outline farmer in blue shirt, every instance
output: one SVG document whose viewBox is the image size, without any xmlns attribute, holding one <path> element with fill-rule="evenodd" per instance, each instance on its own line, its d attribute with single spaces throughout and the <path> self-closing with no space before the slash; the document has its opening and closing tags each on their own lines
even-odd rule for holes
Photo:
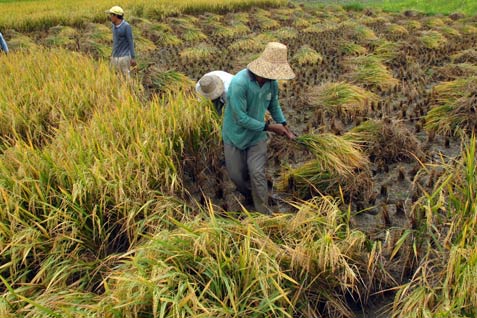
<svg viewBox="0 0 477 318">
<path fill-rule="evenodd" d="M 225 110 L 222 130 L 226 167 L 231 178 L 239 190 L 245 197 L 249 201 L 253 200 L 254 208 L 259 212 L 267 214 L 271 213 L 268 203 L 268 188 L 266 176 L 267 146 L 267 131 L 293 139 L 295 137 L 287 125 L 278 100 L 278 79 L 291 79 L 296 77 L 287 60 L 287 47 L 280 43 L 270 42 L 260 57 L 248 64 L 247 68 L 237 73 L 230 83 Z M 270 124 L 266 123 L 264 118 L 267 109 L 276 123 Z"/>
<path fill-rule="evenodd" d="M 134 44 L 131 26 L 124 20 L 124 10 L 118 6 L 114 6 L 105 12 L 109 14 L 112 23 L 113 43 L 113 47 L 111 61 L 111 65 L 118 70 L 128 79 L 130 78 L 130 66 L 136 66 Z"/>
<path fill-rule="evenodd" d="M 0 32 L 0 45 L 1 49 L 4 53 L 8 54 L 9 51 L 8 48 L 7 44 L 2 34 Z"/>
</svg>

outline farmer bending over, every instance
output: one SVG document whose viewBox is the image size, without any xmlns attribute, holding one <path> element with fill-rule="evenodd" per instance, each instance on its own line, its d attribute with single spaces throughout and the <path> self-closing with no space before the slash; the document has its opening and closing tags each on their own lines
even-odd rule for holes
<svg viewBox="0 0 477 318">
<path fill-rule="evenodd" d="M 266 176 L 267 146 L 267 131 L 286 136 L 291 139 L 296 138 L 288 128 L 278 100 L 278 79 L 291 79 L 296 77 L 287 60 L 287 47 L 281 43 L 271 42 L 266 47 L 260 57 L 248 64 L 247 68 L 237 73 L 230 83 L 224 117 L 222 132 L 224 143 L 225 160 L 228 173 L 240 192 L 244 195 L 247 200 L 252 199 L 255 209 L 259 212 L 267 214 L 271 213 L 268 203 L 268 188 Z M 267 109 L 276 123 L 272 124 L 265 123 L 265 113 Z"/>
<path fill-rule="evenodd" d="M 197 82 L 196 87 L 196 91 L 200 94 L 206 98 L 210 99 L 213 103 L 216 110 L 219 116 L 221 116 L 223 107 L 227 99 L 227 94 L 230 83 L 234 75 L 223 71 L 213 71 L 206 74 Z"/>
</svg>

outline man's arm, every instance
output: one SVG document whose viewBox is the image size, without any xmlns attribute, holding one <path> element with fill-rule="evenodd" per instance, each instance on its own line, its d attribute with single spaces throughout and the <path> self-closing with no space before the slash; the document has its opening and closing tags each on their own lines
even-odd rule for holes
<svg viewBox="0 0 477 318">
<path fill-rule="evenodd" d="M 131 65 L 135 66 L 136 65 L 135 58 L 135 53 L 134 42 L 133 38 L 132 29 L 130 25 L 127 25 L 126 31 L 126 35 L 128 42 L 129 46 L 129 50 L 131 58 Z"/>
</svg>

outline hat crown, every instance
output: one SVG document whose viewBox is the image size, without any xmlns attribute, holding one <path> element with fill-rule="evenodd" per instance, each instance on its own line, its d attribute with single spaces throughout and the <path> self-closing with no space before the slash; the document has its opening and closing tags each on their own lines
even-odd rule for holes
<svg viewBox="0 0 477 318">
<path fill-rule="evenodd" d="M 113 6 L 109 11 L 109 13 L 117 14 L 118 15 L 122 15 L 124 14 L 124 10 L 119 6 Z"/>
<path fill-rule="evenodd" d="M 199 80 L 199 84 L 201 88 L 201 89 L 204 93 L 208 94 L 214 91 L 216 84 L 215 86 L 215 81 L 209 76 L 204 76 L 203 78 Z"/>
<path fill-rule="evenodd" d="M 260 58 L 270 63 L 284 64 L 288 63 L 287 60 L 287 46 L 281 43 L 275 42 L 269 42 L 267 45 Z"/>
</svg>

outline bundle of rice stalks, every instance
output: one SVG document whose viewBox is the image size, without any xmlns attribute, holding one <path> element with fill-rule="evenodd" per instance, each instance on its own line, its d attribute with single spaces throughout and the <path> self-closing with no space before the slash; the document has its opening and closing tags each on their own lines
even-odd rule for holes
<svg viewBox="0 0 477 318">
<path fill-rule="evenodd" d="M 473 36 L 477 35 L 477 27 L 468 24 L 464 24 L 456 28 L 460 31 L 462 35 L 467 36 Z"/>
<path fill-rule="evenodd" d="M 139 34 L 136 34 L 134 39 L 135 45 L 137 52 L 141 54 L 142 56 L 145 52 L 146 53 L 150 52 L 156 49 L 156 45 L 152 41 L 145 37 Z"/>
<path fill-rule="evenodd" d="M 344 191 L 351 196 L 356 195 L 356 189 L 363 194 L 365 189 L 369 189 L 371 181 L 368 175 L 359 173 L 360 170 L 366 170 L 368 163 L 366 156 L 359 150 L 359 145 L 332 134 L 321 134 L 319 135 L 306 135 L 298 137 L 296 141 L 302 144 L 313 153 L 314 158 L 295 168 L 289 168 L 282 174 L 277 187 L 281 191 L 292 191 L 294 196 L 305 198 L 318 194 L 322 194 L 339 195 L 339 191 L 340 187 L 344 188 Z M 359 175 L 360 179 L 355 178 Z"/>
<path fill-rule="evenodd" d="M 183 42 L 180 38 L 175 35 L 172 29 L 168 24 L 164 23 L 153 23 L 148 29 L 145 33 L 153 42 L 160 46 L 179 46 L 183 44 Z"/>
<path fill-rule="evenodd" d="M 351 141 L 362 146 L 365 151 L 369 156 L 370 160 L 374 162 L 382 162 L 388 164 L 401 161 L 408 161 L 413 160 L 416 156 L 420 159 L 423 155 L 419 141 L 409 129 L 403 124 L 395 121 L 385 120 L 368 120 L 355 127 L 342 137 L 346 140 Z"/>
<path fill-rule="evenodd" d="M 255 15 L 254 22 L 257 23 L 257 24 L 261 30 L 268 30 L 275 29 L 279 27 L 280 27 L 280 23 L 277 21 L 272 19 L 267 16 L 259 14 L 260 15 Z"/>
<path fill-rule="evenodd" d="M 228 49 L 232 51 L 253 52 L 259 52 L 263 50 L 268 42 L 278 41 L 277 39 L 273 34 L 269 33 L 261 33 L 257 35 L 255 34 L 251 34 L 244 38 L 240 39 L 229 45 Z"/>
<path fill-rule="evenodd" d="M 423 31 L 418 39 L 423 46 L 429 49 L 438 49 L 444 47 L 447 43 L 447 39 L 440 33 L 436 31 Z"/>
<path fill-rule="evenodd" d="M 273 37 L 275 37 L 281 41 L 287 42 L 289 40 L 297 38 L 298 34 L 298 31 L 295 29 L 291 27 L 284 27 L 272 32 L 271 33 Z"/>
<path fill-rule="evenodd" d="M 240 22 L 244 24 L 246 24 L 249 22 L 250 18 L 249 14 L 246 12 L 236 12 L 238 13 L 233 13 L 230 20 L 234 22 Z"/>
<path fill-rule="evenodd" d="M 436 67 L 435 70 L 438 80 L 450 81 L 465 77 L 477 76 L 477 65 L 472 64 L 468 63 L 462 63 L 458 64 L 447 64 L 441 67 Z"/>
<path fill-rule="evenodd" d="M 278 8 L 280 9 L 276 9 L 272 10 L 272 15 L 274 18 L 284 22 L 287 21 L 291 20 L 295 14 L 295 9 L 293 8 Z"/>
<path fill-rule="evenodd" d="M 48 36 L 46 37 L 45 41 L 48 46 L 57 46 L 74 50 L 78 48 L 77 40 L 79 36 L 79 34 L 76 29 L 66 26 L 56 26 L 51 28 L 50 28 L 48 32 Z"/>
<path fill-rule="evenodd" d="M 391 35 L 398 37 L 404 36 L 409 34 L 409 31 L 403 26 L 398 24 L 392 23 L 388 23 L 386 26 L 386 31 Z"/>
<path fill-rule="evenodd" d="M 359 41 L 368 42 L 377 40 L 378 38 L 372 29 L 371 29 L 366 26 L 362 25 L 358 25 L 353 28 L 353 36 L 356 41 Z"/>
<path fill-rule="evenodd" d="M 340 52 L 348 56 L 352 55 L 357 56 L 367 54 L 367 48 L 364 47 L 356 43 L 347 41 L 340 44 L 339 49 Z"/>
<path fill-rule="evenodd" d="M 422 24 L 418 21 L 416 20 L 411 20 L 406 23 L 407 30 L 413 31 L 418 30 L 422 28 Z"/>
<path fill-rule="evenodd" d="M 186 42 L 195 42 L 202 41 L 207 39 L 207 36 L 198 28 L 187 28 L 181 35 L 182 39 Z"/>
<path fill-rule="evenodd" d="M 213 55 L 218 53 L 219 51 L 216 47 L 204 42 L 203 42 L 193 47 L 186 48 L 179 53 L 180 58 L 184 61 L 189 62 L 199 61 L 205 59 L 210 59 Z"/>
<path fill-rule="evenodd" d="M 433 131 L 439 134 L 447 135 L 454 134 L 461 132 L 470 132 L 475 131 L 477 120 L 476 110 L 477 106 L 477 78 L 476 76 L 465 79 L 461 79 L 450 82 L 445 82 L 434 87 L 434 102 L 433 106 L 426 116 L 426 121 L 425 128 L 429 131 Z"/>
<path fill-rule="evenodd" d="M 377 57 L 372 55 L 367 55 L 365 56 L 361 56 L 348 58 L 345 62 L 345 66 L 351 71 L 348 75 L 352 82 L 362 84 L 373 88 L 377 88 L 383 90 L 387 90 L 397 85 L 398 81 L 392 76 L 390 71 L 383 65 L 381 60 Z"/>
<path fill-rule="evenodd" d="M 238 37 L 246 34 L 250 32 L 250 28 L 246 25 L 240 22 L 235 22 L 229 25 L 222 25 L 215 27 L 214 32 L 213 30 L 213 35 L 218 37 L 221 38 L 226 38 L 230 39 Z"/>
<path fill-rule="evenodd" d="M 293 24 L 292 22 L 293 27 L 300 29 L 308 28 L 311 24 L 308 20 L 300 17 L 296 17 L 298 18 L 294 19 Z"/>
<path fill-rule="evenodd" d="M 403 44 L 402 42 L 393 42 L 385 40 L 379 43 L 374 50 L 373 55 L 380 59 L 384 62 L 389 63 L 401 54 L 401 48 Z"/>
<path fill-rule="evenodd" d="M 157 94 L 164 94 L 172 92 L 175 93 L 182 91 L 192 90 L 193 86 L 193 81 L 184 74 L 173 70 L 162 70 L 156 66 L 152 66 L 152 67 L 145 71 L 145 73 L 143 81 L 143 85 L 149 89 L 149 91 L 153 92 Z"/>
<path fill-rule="evenodd" d="M 323 61 L 323 57 L 315 50 L 309 46 L 307 45 L 303 45 L 294 55 L 291 60 L 292 62 L 296 63 L 301 66 L 308 65 L 312 65 L 321 63 Z"/>
<path fill-rule="evenodd" d="M 319 34 L 323 32 L 334 31 L 338 29 L 339 25 L 335 22 L 325 21 L 327 22 L 321 23 L 315 23 L 308 27 L 303 30 L 305 33 L 312 34 Z"/>
<path fill-rule="evenodd" d="M 452 62 L 455 63 L 472 63 L 477 64 L 477 50 L 471 48 L 452 55 L 450 57 Z"/>
<path fill-rule="evenodd" d="M 13 51 L 30 50 L 34 49 L 39 46 L 29 37 L 18 32 L 10 30 L 10 31 L 4 33 L 4 35 L 9 37 L 8 44 L 9 50 Z"/>
<path fill-rule="evenodd" d="M 452 27 L 448 26 L 445 26 L 440 28 L 439 27 L 438 31 L 443 34 L 449 38 L 460 39 L 462 36 L 460 32 L 456 29 Z"/>
<path fill-rule="evenodd" d="M 360 114 L 366 114 L 372 102 L 376 102 L 380 99 L 376 94 L 369 92 L 362 88 L 345 82 L 340 82 L 336 83 L 329 83 L 316 87 L 310 89 L 306 96 L 311 106 L 325 110 L 325 113 L 341 116 L 353 117 Z"/>
<path fill-rule="evenodd" d="M 429 17 L 425 22 L 425 23 L 428 27 L 433 28 L 441 27 L 445 26 L 445 22 L 441 18 L 437 17 Z"/>
</svg>

